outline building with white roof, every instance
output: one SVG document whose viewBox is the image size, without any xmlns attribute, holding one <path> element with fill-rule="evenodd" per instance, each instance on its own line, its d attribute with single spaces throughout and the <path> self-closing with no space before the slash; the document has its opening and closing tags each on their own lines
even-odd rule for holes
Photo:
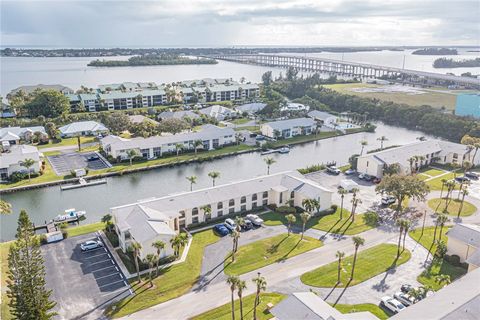
<svg viewBox="0 0 480 320">
<path fill-rule="evenodd" d="M 31 142 L 36 132 L 40 132 L 40 140 L 45 141 L 43 140 L 48 140 L 48 135 L 45 130 L 44 126 L 34 126 L 30 127 L 10 127 L 0 128 L 0 143 L 6 142 L 10 145 L 18 144 L 22 141 Z"/>
<path fill-rule="evenodd" d="M 480 267 L 480 226 L 472 224 L 468 224 L 458 223 L 445 233 L 448 235 L 447 252 L 450 255 L 456 255 L 460 258 L 460 262 L 467 262 L 469 265 L 469 271 Z"/>
<path fill-rule="evenodd" d="M 317 110 L 311 110 L 307 115 L 311 118 L 319 122 L 323 125 L 327 125 L 330 124 L 335 123 L 338 121 L 338 117 L 335 116 L 329 113 Z"/>
<path fill-rule="evenodd" d="M 294 319 L 309 320 L 378 320 L 378 318 L 369 312 L 357 312 L 345 314 L 342 313 L 330 305 L 321 298 L 312 292 L 298 292 L 289 295 L 289 296 L 280 302 L 270 310 L 270 313 L 274 315 L 275 319 L 280 320 L 290 320 Z"/>
<path fill-rule="evenodd" d="M 158 125 L 158 122 L 150 118 L 143 115 L 130 115 L 129 118 L 131 123 L 137 124 L 142 123 L 145 121 L 150 122 L 153 124 Z"/>
<path fill-rule="evenodd" d="M 63 94 L 73 94 L 74 92 L 71 88 L 58 84 L 49 85 L 39 84 L 37 85 L 33 85 L 21 86 L 17 88 L 12 90 L 7 96 L 8 99 L 11 99 L 17 92 L 22 91 L 27 94 L 31 94 L 37 90 L 54 90 L 62 93 Z"/>
<path fill-rule="evenodd" d="M 205 115 L 213 118 L 219 121 L 222 121 L 236 116 L 237 112 L 233 110 L 220 105 L 214 105 L 204 108 L 200 109 L 199 112 Z"/>
<path fill-rule="evenodd" d="M 235 143 L 235 131 L 230 128 L 222 128 L 212 125 L 204 125 L 200 131 L 164 136 L 155 136 L 147 138 L 143 138 L 139 137 L 131 139 L 127 139 L 111 135 L 101 139 L 101 144 L 104 152 L 113 157 L 122 160 L 129 159 L 127 154 L 129 150 L 135 150 L 137 154 L 146 159 L 151 159 L 160 157 L 166 154 L 172 154 L 176 152 L 176 145 L 181 144 L 184 150 L 195 150 L 195 141 L 202 140 L 204 150 L 210 150 L 220 148 Z"/>
<path fill-rule="evenodd" d="M 280 108 L 280 111 L 309 111 L 310 109 L 310 107 L 306 105 L 298 103 L 288 102 L 286 105 Z"/>
<path fill-rule="evenodd" d="M 238 106 L 236 106 L 235 109 L 242 113 L 245 112 L 246 112 L 251 115 L 256 113 L 264 109 L 266 105 L 265 103 L 247 103 L 249 104 L 245 104 Z"/>
<path fill-rule="evenodd" d="M 311 118 L 296 118 L 292 119 L 263 123 L 260 128 L 262 133 L 262 135 L 273 138 L 282 138 L 284 139 L 293 137 L 299 135 L 309 135 L 315 132 L 316 128 L 316 122 Z"/>
<path fill-rule="evenodd" d="M 142 245 L 142 257 L 152 252 L 151 243 L 159 239 L 168 243 L 170 237 L 174 236 L 182 228 L 193 226 L 199 223 L 212 219 L 231 216 L 237 213 L 249 211 L 271 204 L 279 206 L 288 204 L 291 199 L 295 206 L 302 206 L 303 199 L 320 199 L 321 210 L 325 210 L 331 206 L 332 191 L 325 188 L 312 181 L 305 179 L 300 173 L 292 171 L 263 176 L 208 188 L 140 201 L 127 205 L 111 208 L 111 213 L 114 219 L 121 249 L 126 251 L 133 239 Z M 209 205 L 212 214 L 208 217 L 201 208 Z M 169 248 L 165 254 L 170 254 Z"/>
<path fill-rule="evenodd" d="M 405 174 L 409 174 L 411 169 L 409 159 L 416 156 L 421 156 L 425 159 L 412 163 L 413 168 L 417 169 L 421 167 L 435 162 L 443 164 L 454 163 L 462 165 L 464 161 L 472 161 L 473 157 L 473 152 L 465 145 L 439 140 L 428 140 L 413 143 L 398 147 L 363 155 L 358 158 L 357 165 L 357 172 L 364 173 L 380 178 L 383 176 L 383 169 L 389 165 L 396 164 L 400 166 L 401 173 Z M 480 164 L 480 157 L 475 159 L 475 164 Z"/>
<path fill-rule="evenodd" d="M 27 168 L 24 167 L 20 164 L 27 159 L 31 159 L 35 162 L 33 166 L 29 168 L 31 173 L 35 173 L 39 172 L 41 167 L 40 158 L 40 153 L 36 147 L 28 145 L 14 145 L 4 149 L 4 150 L 0 155 L 0 180 L 3 181 L 7 180 L 13 173 L 18 172 L 27 172 Z"/>
<path fill-rule="evenodd" d="M 194 112 L 189 110 L 182 110 L 180 111 L 165 111 L 161 112 L 158 116 L 158 118 L 162 120 L 175 118 L 176 119 L 183 119 L 187 118 L 194 119 L 200 118 L 200 116 Z"/>
<path fill-rule="evenodd" d="M 106 134 L 110 131 L 103 124 L 95 121 L 83 121 L 79 122 L 74 122 L 59 128 L 60 133 L 62 137 L 88 136 L 94 136 L 102 134 Z"/>
</svg>

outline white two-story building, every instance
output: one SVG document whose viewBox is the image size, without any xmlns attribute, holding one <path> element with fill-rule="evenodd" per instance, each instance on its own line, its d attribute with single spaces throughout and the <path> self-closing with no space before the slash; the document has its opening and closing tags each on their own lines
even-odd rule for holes
<svg viewBox="0 0 480 320">
<path fill-rule="evenodd" d="M 315 133 L 316 127 L 316 122 L 311 118 L 296 118 L 292 119 L 263 123 L 260 128 L 262 133 L 262 135 L 273 138 L 281 138 L 285 139 L 300 135 L 309 135 Z"/>
</svg>

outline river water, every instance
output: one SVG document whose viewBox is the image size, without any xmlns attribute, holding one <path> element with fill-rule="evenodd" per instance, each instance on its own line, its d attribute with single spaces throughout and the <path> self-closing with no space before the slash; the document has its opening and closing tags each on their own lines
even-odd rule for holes
<svg viewBox="0 0 480 320">
<path fill-rule="evenodd" d="M 193 175 L 198 176 L 198 181 L 194 188 L 203 188 L 211 185 L 211 179 L 206 175 L 211 171 L 218 171 L 222 174 L 218 180 L 218 184 L 255 177 L 266 173 L 266 166 L 260 153 L 250 153 L 208 162 L 165 168 L 108 178 L 108 184 L 67 191 L 61 191 L 59 186 L 45 188 L 2 195 L 2 198 L 12 204 L 14 213 L 7 216 L 1 216 L 1 241 L 9 240 L 14 237 L 18 214 L 21 209 L 26 209 L 34 222 L 38 224 L 50 219 L 68 208 L 74 208 L 87 211 L 87 219 L 85 223 L 96 222 L 106 213 L 110 207 L 121 205 L 152 197 L 156 197 L 189 190 L 189 183 L 185 177 Z M 367 140 L 369 144 L 366 149 L 369 150 L 381 147 L 377 138 L 384 135 L 389 139 L 384 146 L 403 144 L 415 141 L 422 133 L 385 125 L 379 125 L 375 133 L 360 133 L 321 140 L 301 145 L 294 146 L 289 154 L 282 155 L 276 154 L 272 155 L 277 162 L 271 167 L 271 172 L 279 172 L 298 169 L 314 164 L 336 161 L 339 165 L 346 164 L 350 155 L 361 152 L 360 140 Z"/>
</svg>

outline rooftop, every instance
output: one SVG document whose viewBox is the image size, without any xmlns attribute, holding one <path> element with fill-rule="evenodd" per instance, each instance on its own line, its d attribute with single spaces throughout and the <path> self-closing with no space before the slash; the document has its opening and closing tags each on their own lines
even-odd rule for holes
<svg viewBox="0 0 480 320">
<path fill-rule="evenodd" d="M 471 246 L 478 248 L 480 248 L 480 226 L 471 224 L 458 223 L 449 230 L 448 230 L 447 234 L 449 238 L 453 238 Z"/>
<path fill-rule="evenodd" d="M 40 160 L 40 154 L 37 148 L 33 146 L 27 145 L 14 145 L 9 147 L 9 151 L 0 153 L 0 168 L 7 168 L 11 165 L 15 165 L 24 160 L 28 158 L 38 161 Z"/>
<path fill-rule="evenodd" d="M 99 131 L 108 131 L 108 128 L 107 128 L 102 124 L 98 122 L 94 121 L 84 121 L 80 122 L 74 122 L 64 126 L 60 127 L 59 130 L 62 134 L 73 134 L 92 131 L 92 132 Z"/>
<path fill-rule="evenodd" d="M 13 140 L 11 139 L 6 139 L 9 137 L 16 137 L 18 138 L 27 132 L 32 132 L 30 133 L 39 132 L 46 134 L 45 128 L 42 126 L 34 126 L 32 127 L 10 127 L 0 128 L 0 140 Z"/>
<path fill-rule="evenodd" d="M 263 124 L 270 126 L 272 129 L 277 130 L 282 130 L 295 127 L 306 127 L 313 126 L 315 125 L 315 121 L 311 118 L 296 118 L 294 119 L 290 119 L 278 121 L 270 122 Z"/>
</svg>

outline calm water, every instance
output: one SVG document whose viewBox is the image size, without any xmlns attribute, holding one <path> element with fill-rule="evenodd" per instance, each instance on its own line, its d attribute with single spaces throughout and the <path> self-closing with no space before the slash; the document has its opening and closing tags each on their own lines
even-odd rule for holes
<svg viewBox="0 0 480 320">
<path fill-rule="evenodd" d="M 215 170 L 221 172 L 219 184 L 231 181 L 251 178 L 266 173 L 266 166 L 259 152 L 242 155 L 199 164 L 187 165 L 171 168 L 166 168 L 116 177 L 108 178 L 108 184 L 67 191 L 61 191 L 59 186 L 15 193 L 1 196 L 13 205 L 14 214 L 0 217 L 1 221 L 1 241 L 9 240 L 14 236 L 19 210 L 24 209 L 30 214 L 34 222 L 41 223 L 52 218 L 65 209 L 73 207 L 77 209 L 87 211 L 87 222 L 96 222 L 107 212 L 110 207 L 125 204 L 139 200 L 189 190 L 189 183 L 185 177 L 195 175 L 199 178 L 194 188 L 199 188 L 211 186 L 211 179 L 207 176 L 208 172 Z M 382 125 L 377 128 L 377 133 L 362 133 L 322 140 L 294 147 L 288 155 L 273 155 L 277 162 L 271 167 L 271 172 L 278 172 L 292 170 L 314 164 L 335 161 L 340 165 L 345 164 L 353 153 L 360 153 L 360 140 L 367 140 L 369 144 L 367 149 L 374 149 L 380 146 L 376 139 L 384 134 L 390 140 L 384 145 L 403 144 L 413 141 L 423 133 Z"/>
</svg>

